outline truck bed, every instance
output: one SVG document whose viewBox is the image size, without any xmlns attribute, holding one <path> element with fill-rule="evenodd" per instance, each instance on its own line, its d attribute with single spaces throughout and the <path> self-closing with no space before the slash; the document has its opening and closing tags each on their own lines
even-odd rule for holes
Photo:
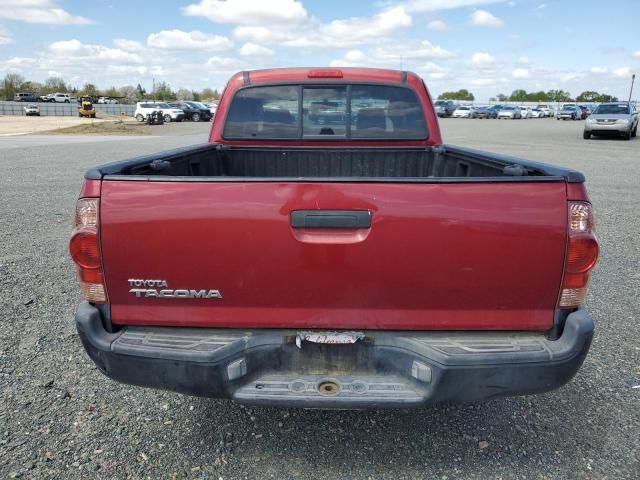
<svg viewBox="0 0 640 480">
<path fill-rule="evenodd" d="M 153 176 L 155 181 L 168 180 L 202 180 L 206 181 L 243 179 L 241 181 L 290 180 L 321 181 L 329 179 L 333 181 L 390 181 L 427 182 L 492 180 L 503 181 L 543 181 L 558 180 L 581 183 L 585 179 L 581 173 L 504 155 L 490 154 L 471 149 L 448 145 L 433 147 L 328 148 L 262 147 L 235 147 L 224 145 L 204 144 L 108 164 L 91 170 L 86 175 L 87 179 L 102 179 L 105 175 L 140 181 Z"/>
</svg>

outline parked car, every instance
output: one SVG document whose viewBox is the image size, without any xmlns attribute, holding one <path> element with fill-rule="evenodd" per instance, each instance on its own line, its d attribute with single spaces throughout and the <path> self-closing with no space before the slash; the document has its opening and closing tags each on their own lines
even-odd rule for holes
<svg viewBox="0 0 640 480">
<path fill-rule="evenodd" d="M 213 116 L 215 116 L 216 110 L 217 112 L 218 103 L 214 102 L 207 102 L 203 104 L 208 108 Z"/>
<path fill-rule="evenodd" d="M 71 102 L 71 98 L 70 94 L 64 93 L 54 93 L 56 94 L 51 94 L 46 96 L 47 100 L 44 101 L 59 103 L 69 103 Z"/>
<path fill-rule="evenodd" d="M 211 113 L 209 109 L 194 105 L 190 104 L 193 102 L 181 101 L 173 101 L 168 103 L 171 107 L 180 109 L 183 111 L 186 120 L 190 120 L 195 122 L 202 121 L 209 121 L 212 117 Z"/>
<path fill-rule="evenodd" d="M 580 120 L 582 114 L 582 110 L 576 105 L 569 104 L 563 106 L 557 114 L 556 117 L 557 120 Z"/>
<path fill-rule="evenodd" d="M 474 110 L 473 107 L 469 106 L 458 106 L 454 112 L 452 116 L 454 118 L 469 118 L 471 117 Z"/>
<path fill-rule="evenodd" d="M 29 104 L 23 108 L 26 116 L 40 116 L 40 111 L 39 107 L 35 104 Z"/>
<path fill-rule="evenodd" d="M 201 112 L 204 112 L 204 118 L 208 118 L 209 121 L 213 118 L 213 114 L 211 110 L 208 106 L 201 102 L 195 101 L 187 101 L 184 103 L 186 103 L 193 107 L 193 108 L 197 108 L 201 110 Z"/>
<path fill-rule="evenodd" d="M 444 144 L 427 88 L 419 75 L 389 70 L 293 68 L 255 71 L 233 76 L 226 86 L 208 143 L 92 167 L 85 175 L 69 245 L 85 300 L 76 311 L 76 326 L 83 346 L 103 374 L 125 383 L 202 396 L 229 398 L 244 404 L 316 408 L 348 408 L 415 407 L 434 402 L 474 401 L 549 391 L 568 382 L 582 365 L 593 338 L 594 323 L 583 305 L 589 277 L 599 255 L 592 209 L 581 172 L 519 158 Z M 304 101 L 321 96 L 326 100 L 376 105 L 359 110 L 356 125 L 313 125 L 302 112 Z"/>
<path fill-rule="evenodd" d="M 553 107 L 546 104 L 538 104 L 536 108 L 543 111 L 544 112 L 546 117 L 552 117 L 555 115 L 555 111 Z"/>
<path fill-rule="evenodd" d="M 587 118 L 591 113 L 591 111 L 589 107 L 587 106 L 581 106 L 583 105 L 579 106 L 579 107 L 581 111 L 580 119 L 583 120 Z"/>
<path fill-rule="evenodd" d="M 495 106 L 483 106 L 474 108 L 471 114 L 471 118 L 481 118 L 496 119 L 500 110 L 499 107 L 494 105 Z"/>
<path fill-rule="evenodd" d="M 14 97 L 14 101 L 21 102 L 37 102 L 38 100 L 38 96 L 36 93 L 32 92 L 17 92 Z"/>
<path fill-rule="evenodd" d="M 531 118 L 532 116 L 531 108 L 526 106 L 522 106 L 518 108 L 520 108 L 521 118 L 526 119 Z"/>
<path fill-rule="evenodd" d="M 134 112 L 134 117 L 140 122 L 146 121 L 149 116 L 154 112 L 158 111 L 162 111 L 164 123 L 168 123 L 174 121 L 182 121 L 185 117 L 183 110 L 179 108 L 175 108 L 164 102 L 157 102 L 148 101 L 144 102 L 139 102 L 136 104 L 136 108 Z"/>
<path fill-rule="evenodd" d="M 503 118 L 508 119 L 521 119 L 522 117 L 521 111 L 519 107 L 516 107 L 508 105 L 503 107 L 502 107 L 498 113 L 498 120 Z"/>
<path fill-rule="evenodd" d="M 592 134 L 597 136 L 614 135 L 619 135 L 628 140 L 632 137 L 636 137 L 637 133 L 639 118 L 639 114 L 634 105 L 628 102 L 612 102 L 600 104 L 586 120 L 583 135 L 583 139 L 590 139 Z"/>
<path fill-rule="evenodd" d="M 543 110 L 539 108 L 534 108 L 532 109 L 531 110 L 531 117 L 534 118 L 543 118 L 547 116 L 546 112 Z"/>
<path fill-rule="evenodd" d="M 451 117 L 455 111 L 458 106 L 456 103 L 450 100 L 437 100 L 434 104 L 436 112 L 439 117 Z"/>
<path fill-rule="evenodd" d="M 119 101 L 116 99 L 108 97 L 99 97 L 97 103 L 100 104 L 119 104 Z"/>
</svg>

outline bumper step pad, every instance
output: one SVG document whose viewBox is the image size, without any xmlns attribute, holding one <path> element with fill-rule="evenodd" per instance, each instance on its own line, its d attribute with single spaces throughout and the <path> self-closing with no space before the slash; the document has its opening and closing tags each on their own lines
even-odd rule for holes
<svg viewBox="0 0 640 480">
<path fill-rule="evenodd" d="M 339 402 L 346 401 L 353 405 L 361 402 L 373 407 L 377 402 L 381 405 L 387 405 L 391 402 L 401 405 L 419 403 L 423 400 L 423 396 L 409 379 L 398 376 L 377 376 L 373 375 L 353 376 L 338 376 L 334 377 L 310 375 L 294 377 L 290 375 L 267 374 L 248 383 L 235 392 L 233 398 L 243 403 L 266 403 L 275 402 L 282 404 L 289 402 L 298 406 L 304 406 L 306 402 L 317 406 Z"/>
</svg>

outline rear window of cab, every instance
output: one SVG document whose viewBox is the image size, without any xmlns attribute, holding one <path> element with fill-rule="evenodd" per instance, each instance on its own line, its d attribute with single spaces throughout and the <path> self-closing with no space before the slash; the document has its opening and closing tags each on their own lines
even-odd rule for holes
<svg viewBox="0 0 640 480">
<path fill-rule="evenodd" d="M 223 132 L 223 138 L 252 140 L 259 139 L 300 139 L 333 140 L 337 139 L 370 140 L 425 140 L 428 136 L 424 113 L 418 97 L 411 88 L 385 85 L 333 84 L 329 85 L 295 85 L 255 86 L 242 88 L 235 94 L 228 111 Z"/>
</svg>

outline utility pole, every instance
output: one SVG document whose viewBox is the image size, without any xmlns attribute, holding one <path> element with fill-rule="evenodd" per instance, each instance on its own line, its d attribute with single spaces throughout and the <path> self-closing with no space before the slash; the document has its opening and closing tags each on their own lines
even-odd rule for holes
<svg viewBox="0 0 640 480">
<path fill-rule="evenodd" d="M 631 86 L 629 96 L 629 103 L 631 102 L 632 94 L 635 78 L 635 74 L 632 75 L 632 79 Z"/>
</svg>

